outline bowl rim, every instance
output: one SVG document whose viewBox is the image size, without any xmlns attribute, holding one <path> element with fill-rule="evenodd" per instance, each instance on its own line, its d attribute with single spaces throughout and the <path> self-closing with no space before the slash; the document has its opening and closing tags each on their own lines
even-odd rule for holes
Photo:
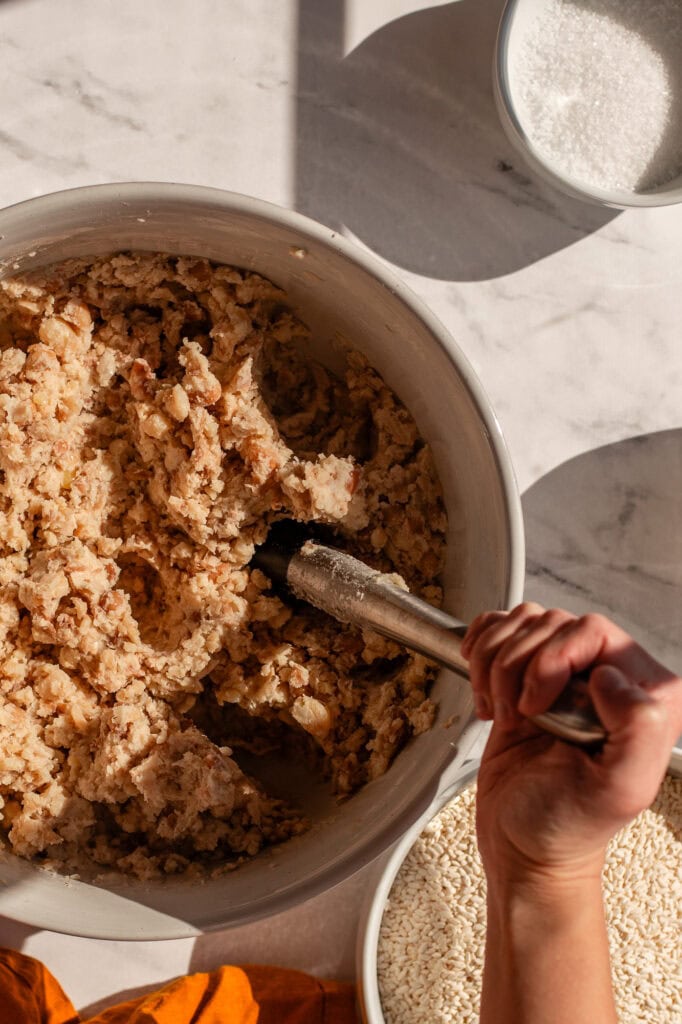
<svg viewBox="0 0 682 1024">
<path fill-rule="evenodd" d="M 529 0 L 506 0 L 498 28 L 493 59 L 493 90 L 495 102 L 502 126 L 509 140 L 531 169 L 546 182 L 573 198 L 594 204 L 623 210 L 628 209 L 657 208 L 682 203 L 682 168 L 672 187 L 660 186 L 654 190 L 643 192 L 633 192 L 622 189 L 607 190 L 564 174 L 556 164 L 547 159 L 525 130 L 513 101 L 509 63 L 509 49 L 511 36 L 514 29 L 514 20 L 519 7 Z"/>
<path fill-rule="evenodd" d="M 477 779 L 481 758 L 465 761 L 446 788 L 440 791 L 426 810 L 414 824 L 393 847 L 387 859 L 383 859 L 376 874 L 372 880 L 373 886 L 362 910 L 357 932 L 356 955 L 357 992 L 364 1024 L 385 1024 L 378 979 L 377 956 L 381 926 L 388 898 L 394 882 L 407 856 L 427 824 L 441 812 L 446 805 Z"/>
<path fill-rule="evenodd" d="M 358 266 L 387 289 L 425 325 L 436 344 L 453 364 L 469 395 L 487 435 L 500 487 L 505 522 L 508 563 L 503 589 L 506 608 L 516 604 L 522 597 L 525 574 L 525 549 L 522 508 L 511 460 L 499 423 L 484 389 L 467 358 L 444 326 L 419 297 L 379 259 L 339 233 L 299 213 L 260 199 L 207 186 L 166 182 L 125 182 L 89 185 L 61 190 L 21 201 L 0 210 L 0 235 L 5 246 L 13 229 L 21 225 L 24 238 L 27 215 L 39 222 L 44 218 L 62 215 L 72 203 L 84 220 L 88 211 L 111 205 L 143 206 L 147 203 L 172 202 L 191 204 L 200 209 L 242 214 L 276 224 L 333 251 Z M 268 896 L 265 908 L 253 907 L 253 913 L 231 923 L 235 926 L 273 915 L 323 892 L 356 873 L 372 859 L 365 850 L 354 849 L 343 861 L 312 874 L 284 892 Z M 426 779 L 399 821 L 389 821 L 374 842 L 380 848 L 375 857 L 405 834 L 404 820 L 412 820 L 416 809 L 420 814 L 426 800 L 431 807 L 433 792 L 441 790 L 448 766 L 444 765 L 439 779 Z M 135 934 L 133 922 L 130 933 L 114 937 L 150 939 L 197 935 L 197 929 L 187 921 L 185 928 L 175 928 L 171 936 L 165 928 Z M 74 934 L 104 937 L 101 930 L 84 931 L 82 925 L 63 929 Z M 22 920 L 39 927 L 51 927 L 27 911 Z M 466 730 L 460 738 L 460 756 L 466 756 L 468 750 Z M 221 929 L 231 925 L 215 921 L 204 930 Z"/>
</svg>

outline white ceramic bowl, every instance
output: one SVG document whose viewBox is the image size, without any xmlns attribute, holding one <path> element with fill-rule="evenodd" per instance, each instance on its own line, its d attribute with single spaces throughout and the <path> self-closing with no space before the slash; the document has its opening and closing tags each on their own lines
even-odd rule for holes
<svg viewBox="0 0 682 1024">
<path fill-rule="evenodd" d="M 472 369 L 445 330 L 413 294 L 379 262 L 329 230 L 301 216 L 255 200 L 212 189 L 170 184 L 122 184 L 76 189 L 34 199 L 0 212 L 0 276 L 67 258 L 132 248 L 202 256 L 256 270 L 285 288 L 295 308 L 312 329 L 319 356 L 327 363 L 334 362 L 334 343 L 341 338 L 360 348 L 411 410 L 436 459 L 449 515 L 448 556 L 444 579 L 446 608 L 466 621 L 484 608 L 510 606 L 522 597 L 524 550 L 520 503 L 500 429 Z M 222 878 L 199 883 L 176 879 L 150 884 L 122 879 L 100 885 L 64 880 L 7 853 L 0 861 L 0 913 L 38 927 L 106 938 L 174 938 L 238 924 L 279 912 L 335 885 L 386 849 L 422 814 L 440 788 L 443 771 L 459 767 L 480 734 L 468 687 L 445 671 L 434 684 L 440 712 L 432 731 L 411 741 L 385 775 L 339 806 L 304 782 L 298 795 L 315 824 L 309 832 L 267 852 Z"/>
<path fill-rule="evenodd" d="M 387 860 L 378 867 L 376 878 L 376 887 L 364 907 L 358 933 L 356 960 L 358 995 L 364 1024 L 385 1024 L 377 971 L 377 954 L 382 922 L 387 901 L 397 875 L 411 849 L 428 823 L 452 800 L 476 779 L 479 766 L 478 759 L 461 766 L 451 777 L 450 781 L 423 814 L 396 845 Z"/>
<path fill-rule="evenodd" d="M 440 813 L 445 806 L 476 779 L 480 761 L 470 761 L 452 774 L 451 779 L 425 812 L 396 845 L 388 858 L 378 864 L 371 893 L 364 907 L 358 931 L 356 954 L 356 966 L 358 993 L 363 1024 L 385 1024 L 377 971 L 377 956 L 381 927 L 386 904 L 398 872 L 413 846 L 428 823 Z M 682 778 L 682 758 L 678 752 L 674 751 L 670 761 L 669 774 Z"/>
<path fill-rule="evenodd" d="M 682 173 L 673 180 L 657 188 L 640 192 L 622 190 L 605 190 L 570 176 L 560 165 L 548 159 L 534 143 L 527 130 L 514 73 L 517 63 L 517 57 L 523 46 L 527 34 L 545 0 L 507 0 L 498 31 L 493 70 L 493 87 L 496 104 L 503 127 L 510 141 L 531 169 L 548 182 L 574 198 L 621 209 L 663 206 L 682 202 Z"/>
</svg>

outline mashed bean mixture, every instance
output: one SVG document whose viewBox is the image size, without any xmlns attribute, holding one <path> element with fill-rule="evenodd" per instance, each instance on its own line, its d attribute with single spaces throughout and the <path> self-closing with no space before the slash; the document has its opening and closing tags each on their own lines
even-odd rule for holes
<svg viewBox="0 0 682 1024">
<path fill-rule="evenodd" d="M 195 258 L 131 253 L 69 262 L 0 282 L 0 815 L 10 849 L 68 872 L 88 864 L 145 876 L 234 863 L 303 830 L 307 824 L 296 809 L 269 795 L 238 766 L 241 748 L 259 754 L 281 744 L 318 752 L 317 766 L 341 797 L 383 773 L 408 737 L 431 726 L 434 710 L 426 694 L 434 669 L 421 657 L 275 594 L 263 573 L 248 568 L 254 549 L 280 517 L 328 524 L 339 544 L 383 571 L 400 573 L 415 591 L 436 604 L 446 517 L 432 459 L 407 411 L 360 355 L 350 351 L 343 381 L 300 353 L 307 333 L 275 286 L 255 274 Z"/>
</svg>

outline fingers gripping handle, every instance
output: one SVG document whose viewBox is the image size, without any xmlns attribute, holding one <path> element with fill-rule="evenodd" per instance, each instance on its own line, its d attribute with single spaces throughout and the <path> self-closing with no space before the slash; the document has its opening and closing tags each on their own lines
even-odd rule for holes
<svg viewBox="0 0 682 1024">
<path fill-rule="evenodd" d="M 606 732 L 597 715 L 588 693 L 588 678 L 582 674 L 572 678 L 554 703 L 546 712 L 531 717 L 532 721 L 543 729 L 567 741 L 587 746 L 602 743 L 606 738 Z"/>
<path fill-rule="evenodd" d="M 380 573 L 344 552 L 309 541 L 291 558 L 287 571 L 287 583 L 295 594 L 340 620 L 373 630 L 408 647 L 469 678 L 468 663 L 461 653 L 461 642 L 467 630 L 466 624 L 430 605 L 396 584 L 390 576 Z M 586 745 L 602 742 L 606 735 L 587 694 L 587 679 L 581 676 L 571 681 L 551 708 L 532 719 L 542 729 L 570 742 Z"/>
</svg>

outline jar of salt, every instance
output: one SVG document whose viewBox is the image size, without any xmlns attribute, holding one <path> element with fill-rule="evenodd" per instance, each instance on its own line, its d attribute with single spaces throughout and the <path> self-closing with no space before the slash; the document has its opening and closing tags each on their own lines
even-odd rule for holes
<svg viewBox="0 0 682 1024">
<path fill-rule="evenodd" d="M 507 126 L 536 165 L 573 192 L 615 205 L 651 205 L 682 200 L 682 0 L 512 0 L 505 12 L 498 42 L 497 69 L 498 97 Z"/>
</svg>

